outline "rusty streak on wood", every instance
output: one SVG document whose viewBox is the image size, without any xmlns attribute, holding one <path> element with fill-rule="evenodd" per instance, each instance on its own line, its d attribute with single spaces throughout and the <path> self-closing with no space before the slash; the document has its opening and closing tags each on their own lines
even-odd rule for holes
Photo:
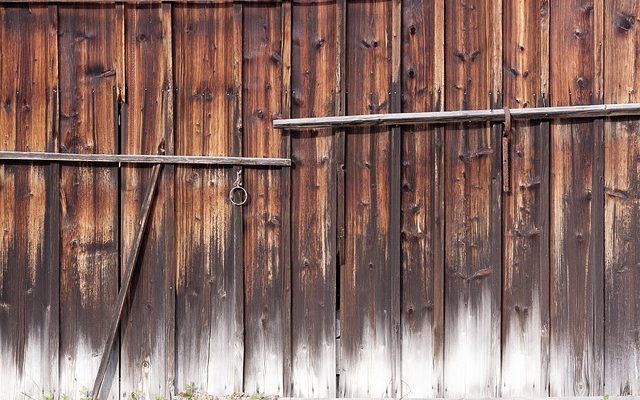
<svg viewBox="0 0 640 400">
<path fill-rule="evenodd" d="M 592 395 L 603 393 L 603 325 L 604 319 L 603 300 L 603 230 L 602 133 L 602 122 L 568 120 L 551 124 L 551 171 L 550 188 L 551 192 L 550 269 L 551 274 L 550 301 L 550 392 L 551 396 Z M 598 31 L 599 19 L 603 17 L 598 3 L 603 0 L 550 2 L 550 92 L 552 105 L 581 105 L 602 103 L 601 84 L 600 45 L 601 35 Z"/>
<path fill-rule="evenodd" d="M 132 280 L 138 264 L 138 258 L 149 219 L 157 186 L 159 176 L 162 168 L 162 164 L 157 164 L 152 168 L 151 176 L 148 188 L 142 204 L 140 217 L 136 225 L 137 229 L 135 236 L 132 242 L 130 252 L 127 254 L 126 261 L 123 265 L 124 269 L 124 276 L 117 297 L 114 309 L 109 320 L 111 322 L 108 332 L 108 337 L 102 353 L 100 364 L 96 378 L 94 382 L 92 393 L 94 399 L 97 399 L 100 393 L 109 362 L 110 358 L 123 314 L 124 304 L 131 285 Z"/>
<path fill-rule="evenodd" d="M 131 154 L 85 154 L 69 153 L 35 152 L 0 151 L 0 160 L 17 161 L 50 162 L 75 163 L 116 164 L 122 163 L 125 164 L 174 164 L 212 166 L 240 166 L 287 167 L 291 165 L 291 159 L 285 158 L 251 157 L 229 156 L 201 156 L 171 155 Z"/>
<path fill-rule="evenodd" d="M 605 295 L 604 392 L 614 395 L 640 396 L 640 350 L 638 346 L 638 330 L 640 326 L 640 248 L 639 236 L 640 228 L 640 179 L 638 175 L 638 161 L 640 157 L 640 120 L 636 117 L 610 119 L 605 124 L 604 158 L 605 174 L 605 222 L 604 226 L 605 260 Z M 604 58 L 619 61 L 605 64 L 604 101 L 609 102 L 637 102 L 639 88 L 637 64 L 640 39 L 637 22 L 640 15 L 640 3 L 627 0 L 614 0 L 605 3 L 605 39 Z"/>
<path fill-rule="evenodd" d="M 416 125 L 403 127 L 402 182 L 402 234 L 401 238 L 402 258 L 402 397 L 442 397 L 443 381 L 443 261 L 443 223 L 442 150 L 443 130 L 441 126 Z M 441 111 L 443 82 L 440 72 L 444 70 L 444 60 L 433 55 L 443 53 L 444 43 L 436 39 L 444 34 L 444 3 L 415 0 L 405 0 L 403 4 L 402 59 L 402 112 Z"/>
<path fill-rule="evenodd" d="M 335 329 L 336 291 L 336 206 L 335 198 L 337 177 L 335 155 L 336 138 L 328 130 L 314 132 L 291 133 L 291 145 L 292 157 L 295 166 L 292 170 L 291 207 L 292 240 L 291 244 L 292 292 L 292 395 L 300 397 L 336 397 Z M 293 4 L 292 51 L 292 116 L 333 115 L 336 106 L 337 44 L 336 20 L 337 12 L 335 4 L 308 3 Z"/>
</svg>

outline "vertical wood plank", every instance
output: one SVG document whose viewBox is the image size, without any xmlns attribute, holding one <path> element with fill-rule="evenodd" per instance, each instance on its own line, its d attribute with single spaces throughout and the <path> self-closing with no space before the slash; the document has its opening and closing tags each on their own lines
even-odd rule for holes
<svg viewBox="0 0 640 400">
<path fill-rule="evenodd" d="M 235 237 L 234 208 L 228 199 L 228 191 L 235 178 L 233 168 L 217 168 L 176 166 L 176 232 L 177 264 L 176 336 L 177 360 L 176 385 L 179 390 L 192 383 L 199 389 L 215 395 L 226 395 L 242 391 L 242 328 L 234 322 L 242 305 L 238 298 L 242 278 L 237 263 Z M 174 11 L 175 66 L 177 98 L 176 109 L 176 153 L 183 155 L 232 155 L 239 150 L 234 144 L 237 136 L 239 97 L 237 78 L 237 65 L 232 61 L 241 43 L 238 29 L 230 29 L 237 17 L 233 4 L 215 5 L 176 5 Z"/>
<path fill-rule="evenodd" d="M 442 155 L 443 133 L 442 127 L 424 125 L 403 127 L 402 182 L 402 350 L 402 397 L 423 398 L 442 397 L 443 347 L 443 267 L 443 236 L 444 220 L 443 216 Z M 402 112 L 441 111 L 443 107 L 443 96 L 444 61 L 442 57 L 444 49 L 444 1 L 405 0 L 403 4 L 402 47 Z"/>
<path fill-rule="evenodd" d="M 602 165 L 602 123 L 586 121 L 570 121 L 553 122 L 551 133 L 551 203 L 550 272 L 551 276 L 550 301 L 550 395 L 555 396 L 600 395 L 603 389 L 603 290 L 603 185 L 601 173 Z M 550 84 L 552 105 L 573 105 L 601 103 L 601 98 L 600 34 L 597 29 L 601 18 L 601 0 L 573 0 L 561 2 L 551 2 L 550 17 Z"/>
<path fill-rule="evenodd" d="M 280 257 L 283 273 L 283 316 L 282 320 L 283 330 L 283 386 L 282 395 L 290 398 L 292 389 L 292 376 L 293 372 L 292 365 L 292 322 L 291 318 L 292 302 L 291 282 L 292 278 L 291 259 L 291 168 L 283 168 L 279 170 L 282 184 L 280 195 L 282 222 L 280 253 Z M 281 2 L 281 55 L 282 61 L 281 72 L 282 76 L 281 99 L 281 110 L 279 114 L 280 118 L 291 118 L 291 112 L 292 29 L 292 1 Z M 291 136 L 285 132 L 283 136 L 281 132 L 281 156 L 291 158 Z"/>
<path fill-rule="evenodd" d="M 250 198 L 244 210 L 245 314 L 245 342 L 244 391 L 248 393 L 266 393 L 272 395 L 282 395 L 285 391 L 285 342 L 290 326 L 286 326 L 286 287 L 285 276 L 288 272 L 282 249 L 286 246 L 283 235 L 288 220 L 281 192 L 287 189 L 288 184 L 282 181 L 281 172 L 275 169 L 250 169 L 245 171 L 245 182 Z M 243 155 L 253 157 L 281 157 L 286 146 L 278 131 L 272 129 L 272 120 L 287 109 L 283 107 L 283 70 L 286 59 L 283 53 L 283 17 L 280 5 L 257 3 L 244 5 L 243 34 L 243 117 L 244 131 L 251 134 L 243 137 Z"/>
<path fill-rule="evenodd" d="M 343 296 L 346 268 L 344 268 L 346 251 L 345 218 L 345 189 L 346 142 L 345 129 L 335 129 L 335 154 L 337 166 L 336 180 L 337 184 L 335 195 L 336 211 L 336 265 L 337 269 L 336 278 L 336 334 L 336 395 L 342 392 L 340 375 L 342 374 L 342 367 L 341 332 L 340 325 L 341 317 L 340 300 Z M 336 22 L 335 26 L 336 38 L 336 75 L 334 115 L 343 116 L 346 111 L 346 40 L 346 30 L 347 0 L 336 0 Z"/>
<path fill-rule="evenodd" d="M 292 159 L 296 166 L 292 169 L 291 225 L 292 297 L 292 397 L 336 397 L 335 329 L 336 285 L 336 203 L 333 199 L 336 189 L 335 137 L 330 129 L 314 131 L 291 132 Z M 308 2 L 293 4 L 292 51 L 292 117 L 330 116 L 334 114 L 336 99 L 336 4 Z"/>
<path fill-rule="evenodd" d="M 448 128 L 445 155 L 445 301 L 444 396 L 491 397 L 498 395 L 500 376 L 501 230 L 500 226 L 501 210 L 501 160 L 500 129 L 483 123 L 470 123 Z M 468 1 L 447 4 L 445 19 L 446 86 L 445 103 L 447 110 L 486 108 L 499 105 L 500 75 L 501 55 L 499 34 L 501 22 L 499 7 L 494 2 Z"/>
<path fill-rule="evenodd" d="M 61 168 L 61 257 L 60 318 L 60 392 L 76 397 L 81 389 L 91 386 L 99 365 L 102 349 L 107 336 L 108 316 L 112 312 L 111 301 L 118 291 L 118 172 L 116 167 L 75 166 L 65 165 Z M 59 38 L 60 56 L 60 151 L 72 153 L 116 153 L 118 144 L 114 89 L 117 72 L 115 62 L 115 40 L 112 31 L 116 19 L 113 5 L 76 6 L 60 6 Z M 103 387 L 104 398 L 118 399 L 118 347 L 116 345 Z"/>
<path fill-rule="evenodd" d="M 169 394 L 166 385 L 167 372 L 165 362 L 169 352 L 165 315 L 167 306 L 165 292 L 167 285 L 166 280 L 173 280 L 171 249 L 167 244 L 167 235 L 173 237 L 173 226 L 172 215 L 166 211 L 171 207 L 173 184 L 164 175 L 172 171 L 163 171 L 162 183 L 156 194 L 147 234 L 143 243 L 137 272 L 132 283 L 128 299 L 127 314 L 121 325 L 120 395 L 124 398 L 135 394 L 151 399 Z M 171 37 L 163 23 L 163 8 L 160 4 L 144 6 L 126 5 L 122 16 L 126 28 L 124 41 L 127 78 L 126 83 L 127 91 L 126 102 L 122 106 L 126 116 L 122 127 L 121 150 L 122 154 L 156 154 L 161 143 L 173 138 L 165 138 L 166 124 L 172 125 L 172 115 L 167 115 L 165 96 L 171 95 L 172 79 L 168 65 L 170 61 Z M 151 167 L 144 166 L 124 165 L 121 171 L 121 274 L 125 273 L 125 260 L 129 256 L 138 227 L 142 203 L 151 178 Z M 171 154 L 173 145 L 166 146 Z"/>
<path fill-rule="evenodd" d="M 0 381 L 6 398 L 20 398 L 27 396 L 38 398 L 58 392 L 58 245 L 58 213 L 56 192 L 53 188 L 58 184 L 55 166 L 5 163 L 0 168 Z M 44 5 L 13 5 L 0 8 L 0 149 L 24 151 L 55 151 L 57 96 L 57 37 L 55 33 L 57 22 L 57 8 Z"/>
<path fill-rule="evenodd" d="M 399 182 L 394 181 L 400 160 L 399 133 L 382 128 L 364 128 L 348 132 L 346 136 L 345 218 L 346 242 L 344 271 L 341 286 L 341 368 L 339 397 L 394 397 L 398 394 L 397 354 L 393 348 L 399 344 L 396 317 L 394 283 L 400 279 L 399 231 L 394 213 L 399 210 Z M 346 69 L 347 101 L 347 114 L 391 112 L 393 59 L 393 9 L 395 5 L 391 2 L 356 2 L 347 2 Z"/>
<path fill-rule="evenodd" d="M 501 396 L 546 396 L 548 392 L 547 374 L 548 368 L 549 291 L 548 282 L 549 266 L 548 251 L 549 217 L 548 187 L 549 183 L 549 136 L 548 123 L 537 121 L 514 122 L 510 138 L 509 156 L 510 160 L 509 192 L 503 194 L 503 231 L 502 376 Z M 546 2 L 542 0 L 528 2 L 520 0 L 504 2 L 504 106 L 512 108 L 519 108 L 543 106 L 546 94 L 543 90 L 543 72 L 548 66 L 548 59 L 541 57 L 544 37 L 540 27 L 547 12 Z"/>
<path fill-rule="evenodd" d="M 170 398 L 175 392 L 176 356 L 176 273 L 177 263 L 176 258 L 177 252 L 174 240 L 176 236 L 175 169 L 175 165 L 165 165 L 163 169 L 162 183 L 166 189 L 166 199 L 163 210 L 164 214 L 163 218 L 165 225 L 164 245 L 165 249 L 164 288 L 164 300 L 165 356 L 165 397 Z M 162 21 L 164 38 L 162 51 L 166 58 L 166 65 L 165 78 L 163 82 L 162 111 L 165 147 L 166 154 L 175 154 L 175 145 L 174 92 L 173 41 L 173 29 L 172 24 L 173 8 L 172 4 L 162 3 Z"/>
<path fill-rule="evenodd" d="M 637 233 L 640 229 L 640 179 L 638 175 L 638 161 L 640 157 L 640 121 L 636 118 L 618 118 L 605 122 L 604 150 L 605 184 L 605 317 L 604 392 L 613 395 L 631 395 L 636 396 L 640 394 L 640 350 L 639 345 L 640 307 L 640 244 Z M 622 103 L 638 101 L 637 91 L 639 86 L 636 66 L 640 41 L 637 19 L 640 14 L 640 3 L 627 0 L 614 0 L 606 3 L 604 59 L 619 61 L 607 63 L 604 73 L 604 102 Z"/>
<path fill-rule="evenodd" d="M 233 294 L 236 305 L 233 322 L 234 335 L 233 340 L 234 355 L 233 368 L 233 387 L 241 390 L 244 386 L 244 265 L 244 207 L 233 207 L 233 235 L 234 283 L 235 289 Z M 232 55 L 233 59 L 233 76 L 232 80 L 235 99 L 233 110 L 232 155 L 243 155 L 243 76 L 243 5 L 239 3 L 234 3 L 233 28 L 234 47 Z M 241 169 L 236 166 L 235 174 Z"/>
</svg>

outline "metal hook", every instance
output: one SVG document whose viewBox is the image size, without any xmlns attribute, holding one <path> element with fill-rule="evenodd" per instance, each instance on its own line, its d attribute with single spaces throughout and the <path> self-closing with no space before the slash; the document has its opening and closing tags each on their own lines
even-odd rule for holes
<svg viewBox="0 0 640 400">
<path fill-rule="evenodd" d="M 229 199 L 233 205 L 237 206 L 241 206 L 247 203 L 248 198 L 248 194 L 246 190 L 242 185 L 242 169 L 238 169 L 236 174 L 236 178 L 231 189 L 229 193 Z M 236 201 L 235 196 L 236 192 L 240 192 L 240 199 Z"/>
<path fill-rule="evenodd" d="M 505 107 L 504 110 L 505 119 L 503 131 L 502 142 L 502 176 L 503 180 L 502 184 L 503 192 L 508 193 L 510 192 L 510 166 L 511 162 L 510 157 L 511 140 L 510 136 L 513 130 L 511 120 L 511 113 L 508 107 Z"/>
</svg>

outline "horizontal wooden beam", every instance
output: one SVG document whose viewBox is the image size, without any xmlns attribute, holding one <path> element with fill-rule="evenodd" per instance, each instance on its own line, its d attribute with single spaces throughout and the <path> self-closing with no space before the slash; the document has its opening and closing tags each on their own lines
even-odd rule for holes
<svg viewBox="0 0 640 400">
<path fill-rule="evenodd" d="M 280 119 L 272 121 L 274 128 L 279 129 L 296 130 L 334 127 L 383 126 L 411 125 L 420 124 L 438 124 L 460 122 L 474 122 L 505 121 L 505 112 L 502 108 L 493 110 L 477 110 L 433 112 L 399 113 L 322 117 L 287 119 Z M 510 109 L 511 119 L 524 120 L 563 119 L 608 117 L 640 115 L 640 103 L 630 103 L 626 104 L 608 104 L 573 106 L 526 108 Z"/>
<path fill-rule="evenodd" d="M 173 164 L 235 166 L 285 167 L 291 166 L 291 160 L 284 158 L 237 157 L 215 156 L 192 156 L 170 155 L 139 155 L 93 154 L 60 153 L 40 152 L 32 152 L 0 151 L 0 161 L 17 161 L 50 162 L 95 163 L 104 163 L 108 164 L 119 163 L 144 164 Z"/>
<path fill-rule="evenodd" d="M 274 3 L 274 4 L 290 2 L 292 0 L 2 0 L 1 3 L 8 4 L 70 4 L 68 3 L 83 5 L 108 4 L 160 4 L 164 3 L 195 4 L 214 4 L 237 3 L 260 3 L 265 4 Z"/>
</svg>

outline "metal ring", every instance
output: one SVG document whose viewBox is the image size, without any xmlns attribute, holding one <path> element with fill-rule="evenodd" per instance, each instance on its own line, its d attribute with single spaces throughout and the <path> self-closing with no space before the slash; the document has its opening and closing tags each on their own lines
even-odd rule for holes
<svg viewBox="0 0 640 400">
<path fill-rule="evenodd" d="M 241 206 L 245 204 L 247 204 L 246 203 L 248 199 L 248 194 L 246 190 L 241 186 L 235 185 L 237 186 L 232 187 L 229 193 L 229 199 L 233 205 L 237 206 Z M 235 200 L 234 197 L 235 192 L 238 192 L 238 190 L 241 194 L 239 202 Z"/>
</svg>

